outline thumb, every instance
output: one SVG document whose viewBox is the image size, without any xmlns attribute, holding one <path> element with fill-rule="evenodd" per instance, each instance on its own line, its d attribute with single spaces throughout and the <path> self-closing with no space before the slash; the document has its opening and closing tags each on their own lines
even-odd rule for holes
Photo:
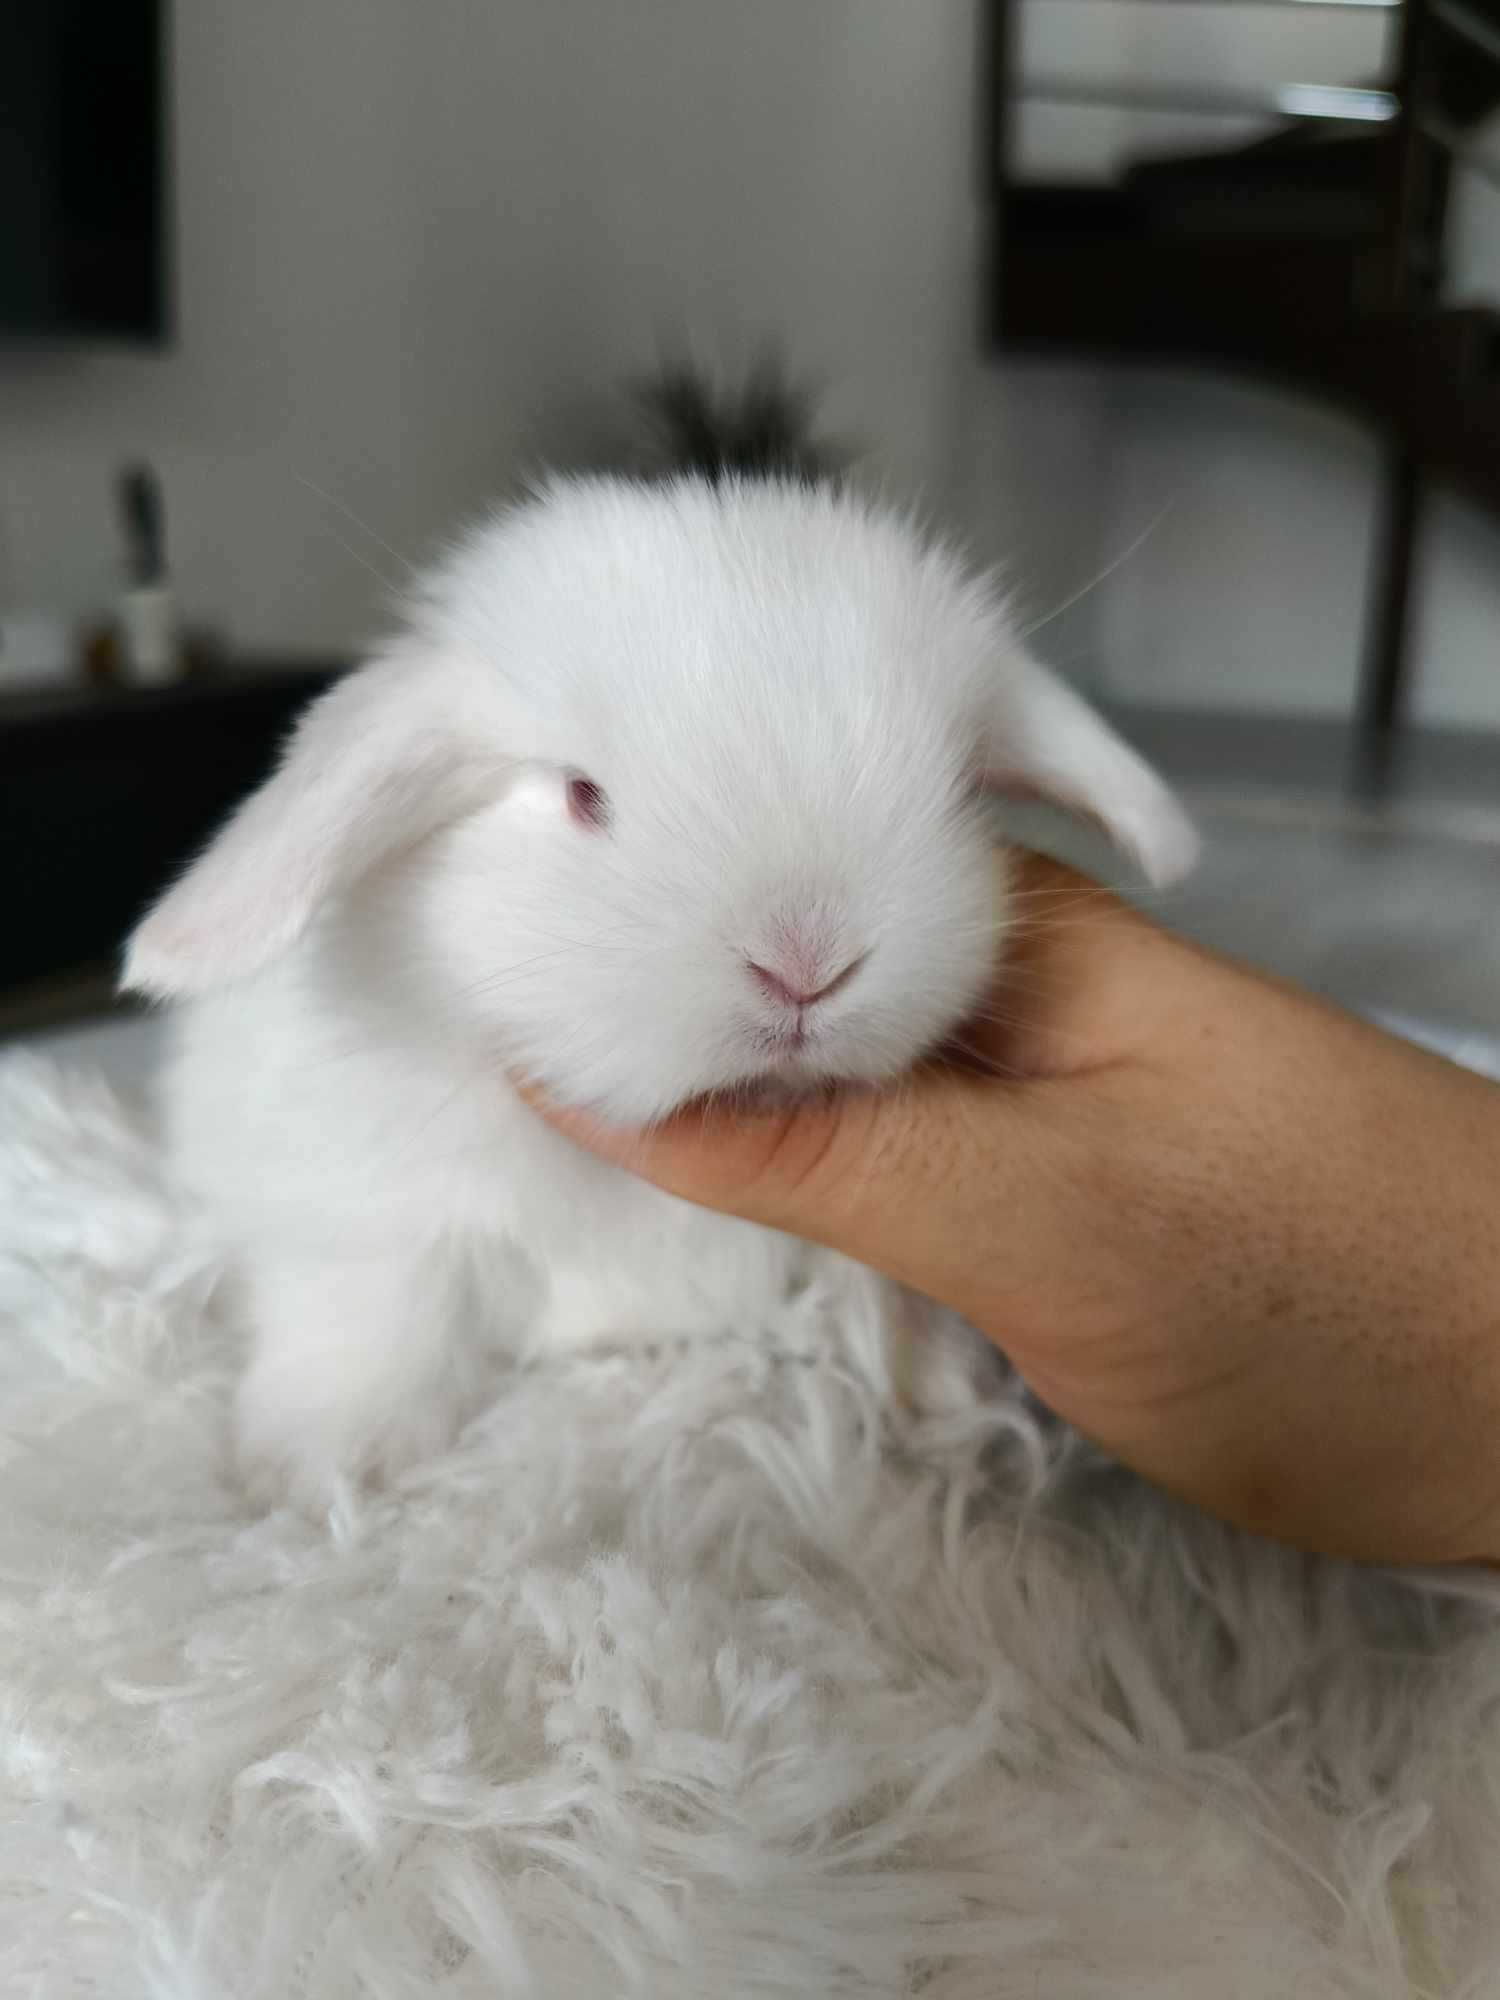
<svg viewBox="0 0 1500 2000">
<path fill-rule="evenodd" d="M 1054 1117 L 1036 1102 L 1035 1085 L 1014 1085 L 956 1069 L 933 1068 L 888 1091 L 854 1090 L 763 1111 L 690 1107 L 648 1132 L 619 1130 L 582 1113 L 558 1108 L 525 1084 L 521 1094 L 553 1128 L 601 1158 L 630 1170 L 677 1197 L 826 1245 L 961 1310 L 977 1310 L 969 1279 L 988 1261 L 982 1251 L 1000 1229 L 1017 1234 L 1038 1252 L 1058 1234 L 1069 1149 Z"/>
<path fill-rule="evenodd" d="M 881 1186 L 876 1165 L 891 1143 L 891 1106 L 871 1092 L 847 1091 L 764 1108 L 690 1105 L 647 1131 L 614 1127 L 582 1111 L 558 1107 L 528 1082 L 517 1081 L 519 1093 L 549 1125 L 596 1156 L 631 1171 L 678 1197 L 771 1226 L 811 1234 L 816 1220 L 838 1231 Z"/>
</svg>

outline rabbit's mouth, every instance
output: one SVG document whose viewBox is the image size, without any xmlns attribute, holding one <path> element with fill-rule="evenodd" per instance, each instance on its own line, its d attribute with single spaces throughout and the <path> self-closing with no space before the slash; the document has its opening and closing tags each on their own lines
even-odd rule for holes
<svg viewBox="0 0 1500 2000">
<path fill-rule="evenodd" d="M 799 1016 L 781 1025 L 761 1030 L 757 1038 L 760 1049 L 770 1058 L 773 1065 L 793 1060 L 808 1046 L 811 1036 L 803 1019 Z"/>
<path fill-rule="evenodd" d="M 828 1083 L 830 1076 L 825 1037 L 799 1024 L 779 1030 L 768 1030 L 756 1037 L 754 1065 L 746 1080 L 749 1085 L 779 1093 L 780 1097 L 799 1096 Z"/>
</svg>

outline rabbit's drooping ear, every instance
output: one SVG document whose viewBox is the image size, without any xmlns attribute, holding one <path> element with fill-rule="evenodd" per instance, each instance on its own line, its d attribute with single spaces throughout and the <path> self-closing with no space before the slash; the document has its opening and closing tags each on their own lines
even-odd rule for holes
<svg viewBox="0 0 1500 2000">
<path fill-rule="evenodd" d="M 294 944 L 326 897 L 353 884 L 370 868 L 494 796 L 508 765 L 486 743 L 488 735 L 447 675 L 393 659 L 355 671 L 312 705 L 297 727 L 275 773 L 233 815 L 208 848 L 153 908 L 127 944 L 122 986 L 165 999 L 194 995 L 254 972 Z"/>
<path fill-rule="evenodd" d="M 1047 669 L 1020 653 L 1009 658 L 991 697 L 984 778 L 997 793 L 1048 800 L 1096 822 L 1154 886 L 1167 886 L 1187 874 L 1197 858 L 1199 841 L 1191 823 L 1167 786 L 1089 705 Z"/>
</svg>

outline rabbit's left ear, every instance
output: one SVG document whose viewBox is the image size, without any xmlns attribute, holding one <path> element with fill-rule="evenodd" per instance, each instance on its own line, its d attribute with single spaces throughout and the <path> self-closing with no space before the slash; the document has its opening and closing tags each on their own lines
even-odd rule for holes
<svg viewBox="0 0 1500 2000">
<path fill-rule="evenodd" d="M 253 974 L 295 943 L 324 902 L 393 855 L 498 794 L 512 767 L 495 749 L 488 717 L 436 663 L 388 659 L 350 673 L 304 713 L 275 771 L 148 914 L 127 944 L 122 986 L 162 999 L 197 995 Z"/>
<path fill-rule="evenodd" d="M 1156 773 L 1093 709 L 1054 674 L 1022 653 L 1008 659 L 991 692 L 985 730 L 983 780 L 997 794 L 1045 799 L 1097 823 L 1155 887 L 1167 886 L 1187 875 L 1197 857 L 1199 840 L 1182 807 Z"/>
</svg>

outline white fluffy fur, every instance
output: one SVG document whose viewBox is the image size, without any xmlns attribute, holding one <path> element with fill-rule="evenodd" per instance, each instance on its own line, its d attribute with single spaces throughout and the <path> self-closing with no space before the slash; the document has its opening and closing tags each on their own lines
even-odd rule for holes
<svg viewBox="0 0 1500 2000">
<path fill-rule="evenodd" d="M 150 992 L 190 997 L 169 1092 L 177 1164 L 234 1256 L 259 1342 L 240 1396 L 239 1447 L 252 1478 L 323 1504 L 341 1475 L 392 1474 L 439 1446 L 474 1406 L 493 1354 L 751 1330 L 815 1271 L 864 1291 L 868 1280 L 785 1239 L 693 1211 L 586 1159 L 545 1131 L 508 1091 L 506 1069 L 523 1065 L 561 1097 L 635 1124 L 702 1094 L 747 1083 L 892 1078 L 956 1025 L 988 980 L 1007 911 L 997 907 L 983 788 L 1016 784 L 1096 817 L 1157 880 L 1186 865 L 1192 834 L 1159 780 L 1070 692 L 1023 655 L 996 595 L 900 520 L 851 497 L 786 484 L 644 486 L 595 479 L 561 484 L 477 531 L 433 577 L 388 656 L 339 686 L 305 720 L 280 770 L 150 916 L 130 947 L 128 980 Z M 847 975 L 799 1020 L 756 969 L 787 970 L 805 992 Z M 604 787 L 605 825 L 569 815 L 570 776 Z"/>
<path fill-rule="evenodd" d="M 1482 1600 L 1280 1553 L 1189 1518 L 1063 1444 L 1011 1391 L 942 1424 L 893 1417 L 868 1311 L 815 1289 L 783 1307 L 765 1336 L 606 1356 L 550 1353 L 503 1377 L 488 1413 L 389 1496 L 349 1501 L 321 1531 L 291 1511 L 255 1515 L 225 1469 L 232 1347 L 211 1302 L 216 1268 L 167 1190 L 156 1146 L 96 1081 L 23 1056 L 0 1066 L 0 1986 L 7 2000 L 543 2000 L 632 1993 L 655 2000 L 990 2000 L 997 1994 L 1087 2000 L 1373 2000 L 1500 1991 L 1500 1628 Z"/>
</svg>

